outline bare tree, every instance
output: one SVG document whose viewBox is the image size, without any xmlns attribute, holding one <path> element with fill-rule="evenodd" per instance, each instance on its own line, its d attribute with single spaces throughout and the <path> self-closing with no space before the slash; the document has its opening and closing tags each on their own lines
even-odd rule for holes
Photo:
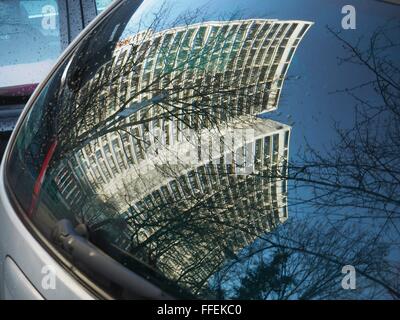
<svg viewBox="0 0 400 320">
<path fill-rule="evenodd" d="M 241 253 L 236 259 L 229 262 L 215 275 L 208 289 L 218 298 L 261 299 L 343 299 L 360 298 L 369 299 L 387 297 L 399 298 L 399 288 L 391 282 L 396 276 L 396 272 L 387 260 L 388 247 L 378 246 L 371 241 L 371 237 L 367 232 L 355 227 L 349 228 L 342 225 L 329 225 L 319 222 L 314 219 L 306 220 L 292 219 L 279 228 L 273 233 L 267 233 Z M 357 271 L 356 276 L 356 290 L 344 290 L 340 284 L 344 276 L 341 272 L 343 266 L 348 264 L 354 266 Z M 345 235 L 350 231 L 354 235 L 350 238 Z"/>
<path fill-rule="evenodd" d="M 371 76 L 366 82 L 358 84 L 351 88 L 340 89 L 334 94 L 347 94 L 354 102 L 354 123 L 351 129 L 341 127 L 340 124 L 336 124 L 337 140 L 324 150 L 319 150 L 308 143 L 304 150 L 304 154 L 299 161 L 293 161 L 289 167 L 288 179 L 293 181 L 294 188 L 310 190 L 310 199 L 297 199 L 301 202 L 306 202 L 333 219 L 354 220 L 363 220 L 377 226 L 369 229 L 376 232 L 377 237 L 385 236 L 387 241 L 389 234 L 394 244 L 398 244 L 400 233 L 398 227 L 400 198 L 400 173 L 398 169 L 400 164 L 399 124 L 400 120 L 400 71 L 396 54 L 400 44 L 394 37 L 400 26 L 391 24 L 377 29 L 369 39 L 365 49 L 362 41 L 355 45 L 345 40 L 339 33 L 331 32 L 349 53 L 348 57 L 340 58 L 340 63 L 351 63 L 369 71 Z M 367 101 L 365 90 L 370 94 Z"/>
</svg>

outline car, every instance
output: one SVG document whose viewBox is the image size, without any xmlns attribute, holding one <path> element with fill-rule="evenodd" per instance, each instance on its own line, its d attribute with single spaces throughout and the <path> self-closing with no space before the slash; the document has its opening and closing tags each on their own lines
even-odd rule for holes
<svg viewBox="0 0 400 320">
<path fill-rule="evenodd" d="M 26 102 L 39 82 L 43 80 L 63 50 L 96 15 L 104 10 L 111 0 L 82 0 L 78 1 L 60 0 L 5 0 L 0 2 L 0 71 L 2 75 L 0 79 L 0 117 L 1 153 L 3 152 L 11 132 Z"/>
<path fill-rule="evenodd" d="M 253 300 L 286 299 L 400 299 L 398 234 L 399 198 L 400 57 L 398 41 L 400 6 L 393 2 L 365 1 L 270 0 L 160 1 L 116 0 L 88 26 L 68 47 L 28 101 L 7 146 L 0 173 L 0 298 L 7 299 L 231 299 Z M 165 305 L 160 312 L 167 313 L 174 307 Z"/>
</svg>

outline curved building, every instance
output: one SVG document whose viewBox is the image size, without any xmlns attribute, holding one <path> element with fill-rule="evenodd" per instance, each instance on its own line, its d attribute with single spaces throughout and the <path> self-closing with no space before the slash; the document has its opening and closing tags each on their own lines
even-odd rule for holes
<svg viewBox="0 0 400 320">
<path fill-rule="evenodd" d="M 61 204 L 79 212 L 89 225 L 113 229 L 107 224 L 111 217 L 124 220 L 124 227 L 118 226 L 118 246 L 193 292 L 204 289 L 211 274 L 217 272 L 222 265 L 256 240 L 258 236 L 273 229 L 288 218 L 286 178 L 291 127 L 271 120 L 258 118 L 257 115 L 277 108 L 285 76 L 298 44 L 310 26 L 311 22 L 268 20 L 261 19 L 223 22 L 208 22 L 156 32 L 147 31 L 121 41 L 115 50 L 112 60 L 100 67 L 79 92 L 79 98 L 64 126 L 70 128 L 58 145 L 65 157 L 61 165 L 53 169 L 54 183 Z M 230 132 L 248 130 L 252 133 L 244 140 L 236 140 L 232 145 Z M 79 136 L 68 140 L 68 133 Z M 69 145 L 69 141 L 79 141 L 77 145 Z M 238 161 L 240 155 L 245 161 Z"/>
<path fill-rule="evenodd" d="M 259 19 L 215 22 L 207 22 L 156 32 L 146 31 L 133 37 L 121 41 L 115 51 L 113 59 L 101 67 L 92 79 L 81 92 L 81 100 L 77 102 L 77 108 L 86 110 L 82 121 L 73 125 L 80 129 L 70 131 L 80 136 L 86 147 L 73 146 L 76 161 L 87 175 L 89 167 L 93 178 L 104 184 L 133 165 L 147 159 L 147 149 L 162 138 L 164 144 L 173 145 L 182 139 L 182 132 L 188 128 L 196 130 L 206 127 L 217 127 L 221 124 L 243 114 L 253 115 L 277 109 L 285 76 L 296 49 L 307 30 L 311 26 L 311 22 L 291 20 L 287 21 Z M 85 94 L 90 87 L 91 95 Z"/>
</svg>

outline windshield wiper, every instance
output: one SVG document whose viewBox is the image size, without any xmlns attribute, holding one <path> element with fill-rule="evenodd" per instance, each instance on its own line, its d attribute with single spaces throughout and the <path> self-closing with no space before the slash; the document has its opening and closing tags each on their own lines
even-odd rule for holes
<svg viewBox="0 0 400 320">
<path fill-rule="evenodd" d="M 76 229 L 68 219 L 62 219 L 55 226 L 52 233 L 52 238 L 56 243 L 60 247 L 70 254 L 74 261 L 82 263 L 88 268 L 99 275 L 104 277 L 109 280 L 132 293 L 136 298 L 151 299 L 172 299 L 172 297 L 166 294 L 160 289 L 143 278 L 126 268 L 90 242 L 87 238 L 87 232 L 84 225 L 79 225 Z"/>
</svg>

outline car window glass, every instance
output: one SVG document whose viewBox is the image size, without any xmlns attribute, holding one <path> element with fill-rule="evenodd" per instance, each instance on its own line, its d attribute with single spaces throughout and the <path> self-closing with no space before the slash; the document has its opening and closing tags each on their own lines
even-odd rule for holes
<svg viewBox="0 0 400 320">
<path fill-rule="evenodd" d="M 176 296 L 221 299 L 329 299 L 400 297 L 396 264 L 400 260 L 398 227 L 400 149 L 399 142 L 399 22 L 400 6 L 379 1 L 356 1 L 350 6 L 344 1 L 293 0 L 209 1 L 151 1 L 146 1 L 136 10 L 136 1 L 123 1 L 118 8 L 84 38 L 48 82 L 21 125 L 8 160 L 8 178 L 10 186 L 24 212 L 49 240 L 56 223 L 62 219 L 87 226 L 89 240 L 123 265 Z M 355 288 L 352 270 L 357 272 L 357 290 L 346 290 Z M 84 271 L 96 278 L 95 268 Z M 120 297 L 125 296 L 121 288 L 113 293 Z"/>
</svg>

